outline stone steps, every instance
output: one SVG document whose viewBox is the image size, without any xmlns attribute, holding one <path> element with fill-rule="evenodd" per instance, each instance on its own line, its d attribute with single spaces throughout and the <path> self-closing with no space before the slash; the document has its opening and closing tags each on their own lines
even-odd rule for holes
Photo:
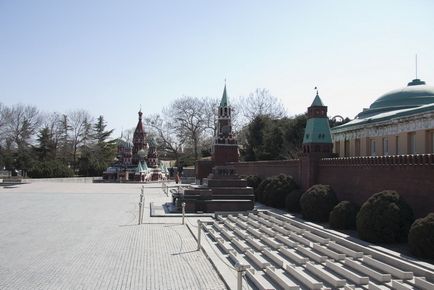
<svg viewBox="0 0 434 290">
<path fill-rule="evenodd" d="M 216 222 L 208 223 L 203 226 L 206 234 L 214 241 L 218 248 L 234 265 L 238 263 L 251 265 L 246 274 L 246 278 L 259 289 L 361 289 L 382 289 L 434 289 L 434 284 L 421 275 L 415 276 L 414 272 L 406 270 L 414 267 L 407 261 L 403 270 L 399 268 L 399 260 L 389 264 L 390 258 L 382 254 L 376 254 L 374 258 L 366 253 L 373 253 L 355 242 L 349 242 L 326 232 L 322 232 L 312 226 L 268 212 L 256 212 L 256 213 L 232 215 L 217 215 Z"/>
</svg>

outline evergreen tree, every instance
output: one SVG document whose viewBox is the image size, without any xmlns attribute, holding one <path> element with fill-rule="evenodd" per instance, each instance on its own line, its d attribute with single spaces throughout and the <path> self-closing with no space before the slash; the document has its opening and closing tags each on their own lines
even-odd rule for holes
<svg viewBox="0 0 434 290">
<path fill-rule="evenodd" d="M 56 147 L 55 142 L 49 128 L 47 127 L 43 127 L 39 132 L 37 140 L 38 144 L 38 146 L 37 147 L 33 147 L 36 155 L 39 161 L 43 161 L 52 160 L 55 158 L 56 152 Z"/>
</svg>

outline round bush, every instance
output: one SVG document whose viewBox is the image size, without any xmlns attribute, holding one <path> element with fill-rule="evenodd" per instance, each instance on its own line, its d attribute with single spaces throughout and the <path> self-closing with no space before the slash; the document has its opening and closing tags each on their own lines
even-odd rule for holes
<svg viewBox="0 0 434 290">
<path fill-rule="evenodd" d="M 260 203 L 265 203 L 265 189 L 269 183 L 270 183 L 272 179 L 269 177 L 263 180 L 262 180 L 257 189 L 255 194 L 257 197 L 257 201 L 262 202 Z"/>
<path fill-rule="evenodd" d="M 285 208 L 285 200 L 287 195 L 297 187 L 295 182 L 291 175 L 289 176 L 281 174 L 280 175 L 273 177 L 270 181 L 266 186 L 264 190 L 264 200 L 266 205 L 271 206 L 277 208 Z"/>
<path fill-rule="evenodd" d="M 260 177 L 253 175 L 251 175 L 246 177 L 247 185 L 248 186 L 253 188 L 254 190 L 255 200 L 258 200 L 258 188 L 262 180 Z"/>
<path fill-rule="evenodd" d="M 330 185 L 317 184 L 311 187 L 304 193 L 302 195 L 300 199 L 300 205 L 302 213 L 304 219 L 312 221 L 321 222 L 328 221 L 329 215 L 330 212 L 337 203 L 337 199 L 335 194 L 333 190 Z"/>
<path fill-rule="evenodd" d="M 409 206 L 400 196 L 396 191 L 386 190 L 375 194 L 368 199 L 362 206 L 357 216 L 356 223 L 358 233 L 361 239 L 371 242 L 390 243 L 398 242 L 406 240 L 410 226 L 414 219 L 412 210 Z"/>
<path fill-rule="evenodd" d="M 430 259 L 434 259 L 434 213 L 429 213 L 426 217 L 418 219 L 413 223 L 410 229 L 408 237 L 408 242 L 411 250 L 414 255 L 424 258 Z"/>
<path fill-rule="evenodd" d="M 285 207 L 287 211 L 292 212 L 299 212 L 300 210 L 300 198 L 303 192 L 303 191 L 299 189 L 295 189 L 293 190 L 287 194 L 285 201 Z"/>
<path fill-rule="evenodd" d="M 330 226 L 334 229 L 354 229 L 356 226 L 356 218 L 358 210 L 356 205 L 348 201 L 342 201 L 336 205 L 330 213 L 329 222 Z"/>
</svg>

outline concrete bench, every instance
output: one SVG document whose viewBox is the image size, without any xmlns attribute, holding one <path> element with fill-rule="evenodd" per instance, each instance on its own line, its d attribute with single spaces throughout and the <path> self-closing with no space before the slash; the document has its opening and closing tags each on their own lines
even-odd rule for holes
<svg viewBox="0 0 434 290">
<path fill-rule="evenodd" d="M 434 284 L 427 281 L 423 278 L 417 277 L 415 277 L 415 285 L 420 288 L 426 290 L 430 290 L 434 289 Z"/>
<path fill-rule="evenodd" d="M 392 280 L 392 289 L 401 290 L 408 290 L 415 289 L 410 285 L 408 285 L 403 282 L 399 280 Z"/>
<path fill-rule="evenodd" d="M 256 286 L 258 290 L 275 290 L 275 287 L 272 286 L 270 282 L 266 280 L 262 274 L 260 274 L 256 273 L 254 269 L 247 269 L 246 272 L 246 277 Z"/>
<path fill-rule="evenodd" d="M 223 228 L 221 228 L 220 231 L 221 235 L 225 237 L 228 241 L 231 241 L 236 238 L 234 234 L 233 234 L 227 230 Z"/>
<path fill-rule="evenodd" d="M 223 240 L 224 239 L 219 238 L 218 240 L 217 238 L 217 243 L 220 248 L 224 254 L 229 254 L 231 251 L 235 253 L 235 251 L 231 245 Z"/>
<path fill-rule="evenodd" d="M 319 255 L 312 251 L 311 250 L 310 248 L 306 248 L 303 246 L 296 246 L 296 251 L 297 251 L 308 257 L 314 261 L 318 263 L 323 263 L 327 260 L 327 256 L 323 256 Z"/>
<path fill-rule="evenodd" d="M 283 221 L 280 220 L 276 218 L 262 212 L 259 212 L 258 215 L 259 216 L 271 222 L 272 223 L 282 226 L 283 226 Z"/>
<path fill-rule="evenodd" d="M 239 215 L 238 213 L 238 219 L 243 220 L 241 221 L 247 222 L 248 218 L 246 215 L 240 213 Z"/>
<path fill-rule="evenodd" d="M 244 254 L 245 254 L 245 256 L 249 258 L 258 268 L 263 269 L 268 266 L 270 266 L 270 263 L 262 257 L 262 255 L 251 250 L 247 250 Z"/>
<path fill-rule="evenodd" d="M 283 259 L 277 254 L 278 252 L 273 251 L 266 248 L 264 248 L 262 252 L 262 253 L 275 263 L 277 265 L 280 267 L 283 267 L 285 260 Z"/>
<path fill-rule="evenodd" d="M 282 248 L 279 249 L 279 252 L 293 261 L 297 264 L 302 265 L 309 261 L 308 260 L 308 259 L 297 254 L 294 250 L 282 247 Z"/>
<path fill-rule="evenodd" d="M 259 229 L 261 226 L 259 223 L 251 219 L 249 219 L 248 218 L 247 223 L 255 228 Z"/>
<path fill-rule="evenodd" d="M 282 244 L 275 241 L 274 240 L 263 235 L 260 237 L 261 241 L 262 241 L 266 244 L 272 248 L 277 250 L 278 249 L 282 247 L 283 246 Z"/>
<path fill-rule="evenodd" d="M 298 234 L 302 234 L 305 230 L 301 228 L 295 226 L 289 223 L 284 223 L 284 228 L 290 230 L 292 232 L 294 232 Z"/>
<path fill-rule="evenodd" d="M 275 224 L 262 217 L 258 217 L 258 219 L 256 221 L 263 225 L 264 225 L 268 227 L 271 227 Z"/>
<path fill-rule="evenodd" d="M 208 228 L 208 232 L 210 236 L 211 236 L 213 240 L 217 242 L 218 239 L 222 239 L 219 233 L 215 231 L 212 229 Z"/>
<path fill-rule="evenodd" d="M 345 259 L 345 254 L 341 254 L 333 251 L 320 245 L 315 243 L 314 245 L 313 243 L 313 249 L 337 261 L 339 261 Z"/>
<path fill-rule="evenodd" d="M 250 235 L 248 234 L 244 230 L 238 229 L 240 228 L 236 228 L 232 231 L 236 234 L 240 237 L 240 238 L 245 239 Z"/>
<path fill-rule="evenodd" d="M 308 270 L 318 277 L 319 277 L 327 282 L 337 288 L 345 286 L 346 282 L 346 280 L 342 279 L 331 273 L 325 270 L 324 270 L 323 266 L 312 264 L 314 263 L 308 262 L 306 265 L 306 269 Z"/>
<path fill-rule="evenodd" d="M 275 232 L 268 227 L 264 226 L 262 226 L 258 229 L 261 231 L 272 237 L 273 237 L 277 234 Z"/>
<path fill-rule="evenodd" d="M 229 229 L 233 231 L 236 227 L 237 229 L 237 226 L 229 221 L 227 220 L 225 220 L 224 223 L 225 226 Z"/>
<path fill-rule="evenodd" d="M 237 254 L 235 250 L 230 250 L 229 253 L 229 257 L 230 259 L 233 263 L 235 265 L 240 264 L 238 265 L 243 265 L 249 268 L 252 266 L 245 260 L 245 258 L 241 255 Z"/>
<path fill-rule="evenodd" d="M 284 289 L 293 290 L 297 290 L 301 288 L 295 283 L 295 282 L 285 275 L 283 271 L 276 270 L 271 267 L 267 267 L 264 271 L 274 282 Z"/>
<path fill-rule="evenodd" d="M 374 279 L 383 283 L 386 282 L 390 282 L 392 278 L 390 274 L 386 274 L 380 273 L 377 271 L 367 267 L 353 260 L 346 258 L 344 262 L 345 264 L 359 272 L 360 272 L 369 276 L 370 277 L 374 278 Z"/>
<path fill-rule="evenodd" d="M 391 275 L 400 278 L 398 279 L 408 280 L 413 279 L 413 273 L 411 272 L 406 272 L 389 265 L 372 258 L 372 257 L 368 256 L 364 256 L 363 258 L 363 262 L 377 269 L 381 269 L 381 270 L 391 274 Z"/>
<path fill-rule="evenodd" d="M 234 216 L 230 214 L 230 215 L 227 216 L 227 220 L 228 219 L 234 223 L 237 223 L 238 219 Z"/>
<path fill-rule="evenodd" d="M 390 290 L 390 288 L 386 286 L 382 285 L 378 285 L 374 283 L 371 280 L 368 285 L 368 289 L 371 290 Z"/>
<path fill-rule="evenodd" d="M 322 244 L 328 244 L 330 240 L 331 239 L 325 238 L 323 238 L 319 236 L 308 231 L 305 231 L 303 234 L 304 237 L 314 242 L 316 242 Z"/>
<path fill-rule="evenodd" d="M 253 235 L 254 236 L 258 238 L 260 238 L 264 235 L 262 233 L 255 229 L 251 227 L 250 227 L 246 229 L 248 230 L 247 231 Z"/>
<path fill-rule="evenodd" d="M 323 287 L 323 283 L 317 280 L 305 272 L 303 268 L 301 267 L 297 267 L 287 264 L 285 264 L 284 270 L 290 274 L 293 277 L 299 281 L 310 289 L 320 289 Z"/>
<path fill-rule="evenodd" d="M 278 234 L 277 234 L 273 237 L 277 240 L 287 246 L 292 247 L 292 248 L 297 246 L 298 244 L 298 243 L 293 241 L 286 237 Z"/>
<path fill-rule="evenodd" d="M 250 226 L 248 224 L 238 219 L 237 221 L 236 219 L 236 224 L 241 228 L 246 229 Z"/>
<path fill-rule="evenodd" d="M 291 232 L 291 231 L 288 230 L 282 227 L 275 225 L 271 228 L 275 231 L 280 233 L 281 234 L 289 236 Z"/>
<path fill-rule="evenodd" d="M 343 265 L 332 262 L 328 259 L 326 262 L 326 267 L 330 269 L 344 277 L 344 278 L 349 280 L 353 282 L 357 285 L 367 285 L 369 282 L 369 277 L 362 277 L 351 271 L 342 266 Z"/>
<path fill-rule="evenodd" d="M 290 237 L 291 239 L 296 241 L 302 244 L 306 245 L 310 247 L 311 246 L 311 242 L 307 239 L 293 232 L 291 232 Z"/>
<path fill-rule="evenodd" d="M 337 243 L 333 241 L 331 241 L 328 245 L 329 248 L 337 251 L 354 258 L 362 258 L 364 254 L 362 253 L 364 252 L 357 252 L 352 250 Z"/>
<path fill-rule="evenodd" d="M 240 252 L 244 253 L 245 252 L 249 249 L 251 248 L 243 241 L 236 239 L 231 240 L 232 244 L 236 246 L 240 251 Z"/>
<path fill-rule="evenodd" d="M 261 242 L 257 240 L 255 240 L 250 237 L 249 236 L 246 240 L 246 242 L 252 246 L 254 248 L 259 251 L 262 251 L 266 246 Z"/>
</svg>

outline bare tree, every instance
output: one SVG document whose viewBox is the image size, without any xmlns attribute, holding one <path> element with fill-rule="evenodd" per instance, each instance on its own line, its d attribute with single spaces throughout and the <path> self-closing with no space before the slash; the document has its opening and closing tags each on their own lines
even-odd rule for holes
<svg viewBox="0 0 434 290">
<path fill-rule="evenodd" d="M 270 94 L 268 90 L 264 88 L 257 88 L 254 92 L 250 93 L 248 97 L 240 97 L 239 103 L 239 107 L 241 108 L 243 116 L 248 120 L 245 121 L 249 122 L 258 116 L 267 116 L 271 118 L 279 118 L 286 117 L 287 113 L 284 107 L 279 99 Z"/>
<path fill-rule="evenodd" d="M 67 118 L 69 122 L 68 127 L 69 125 L 70 131 L 70 138 L 72 147 L 73 165 L 75 171 L 77 160 L 77 152 L 80 145 L 85 145 L 89 138 L 91 132 L 90 132 L 93 121 L 92 117 L 90 115 L 87 111 L 83 110 L 76 110 L 68 113 Z"/>
<path fill-rule="evenodd" d="M 171 123 L 163 119 L 160 115 L 156 114 L 144 119 L 146 126 L 152 130 L 161 145 L 161 149 L 168 153 L 173 154 L 178 164 L 180 154 L 182 150 L 182 147 L 186 140 L 185 136 L 179 136 L 175 127 L 171 125 Z"/>
<path fill-rule="evenodd" d="M 31 141 L 31 137 L 35 134 L 38 129 L 40 125 L 42 120 L 41 115 L 39 111 L 36 107 L 28 105 L 17 104 L 10 108 L 6 108 L 5 114 L 7 123 L 5 123 L 6 137 L 8 139 L 19 148 L 24 148 L 28 146 Z"/>
<path fill-rule="evenodd" d="M 6 135 L 6 126 L 8 122 L 9 117 L 9 111 L 7 107 L 5 107 L 1 102 L 0 105 L 0 146 L 4 143 Z"/>
<path fill-rule="evenodd" d="M 209 109 L 212 102 L 207 100 L 206 98 L 190 97 L 185 96 L 174 101 L 169 108 L 163 111 L 165 115 L 170 116 L 169 122 L 175 131 L 178 138 L 190 143 L 193 149 L 195 160 L 198 160 L 199 154 L 199 141 L 202 136 L 208 134 L 212 135 L 215 127 L 214 112 Z"/>
</svg>

